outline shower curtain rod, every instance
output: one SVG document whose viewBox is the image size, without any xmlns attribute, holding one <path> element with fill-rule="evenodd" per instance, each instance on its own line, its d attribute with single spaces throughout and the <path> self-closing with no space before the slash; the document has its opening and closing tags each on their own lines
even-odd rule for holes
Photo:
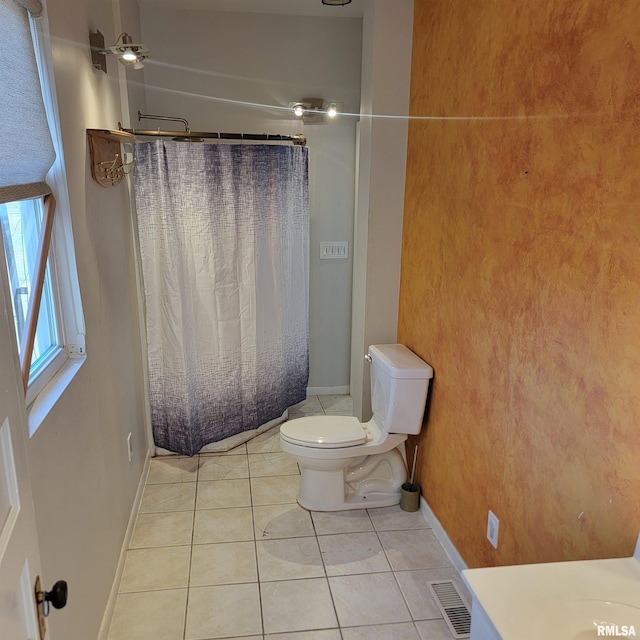
<svg viewBox="0 0 640 640">
<path fill-rule="evenodd" d="M 149 119 L 178 122 L 184 123 L 185 131 L 158 130 L 140 130 L 124 128 L 120 125 L 120 130 L 136 136 L 159 137 L 170 137 L 178 141 L 202 141 L 205 139 L 232 140 L 249 140 L 280 141 L 291 142 L 295 145 L 306 146 L 306 137 L 301 134 L 284 135 L 278 134 L 257 134 L 235 133 L 207 132 L 196 132 L 190 130 L 188 121 L 183 118 L 148 114 L 144 114 L 138 111 L 138 120 Z"/>
<path fill-rule="evenodd" d="M 232 140 L 249 141 L 254 140 L 292 142 L 295 145 L 306 146 L 306 137 L 302 134 L 283 135 L 277 134 L 256 134 L 215 132 L 185 131 L 159 130 L 144 130 L 125 128 L 119 130 L 136 136 L 151 137 L 169 137 L 179 141 L 201 141 L 205 139 Z"/>
</svg>

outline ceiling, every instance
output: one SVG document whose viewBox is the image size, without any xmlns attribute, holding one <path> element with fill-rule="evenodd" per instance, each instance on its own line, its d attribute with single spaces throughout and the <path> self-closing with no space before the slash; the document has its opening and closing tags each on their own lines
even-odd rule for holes
<svg viewBox="0 0 640 640">
<path fill-rule="evenodd" d="M 333 6 L 323 5 L 321 0 L 138 0 L 139 5 L 149 7 L 175 8 L 233 12 L 269 13 L 282 14 L 333 17 L 362 17 L 366 0 L 353 0 L 349 5 L 341 6 Z"/>
</svg>

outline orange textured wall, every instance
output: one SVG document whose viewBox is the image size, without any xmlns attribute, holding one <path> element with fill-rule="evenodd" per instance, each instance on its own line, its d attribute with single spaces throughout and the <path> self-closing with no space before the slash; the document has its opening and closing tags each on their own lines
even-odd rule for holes
<svg viewBox="0 0 640 640">
<path fill-rule="evenodd" d="M 411 115 L 437 117 L 410 121 L 398 339 L 431 363 L 435 370 L 428 421 L 419 439 L 419 478 L 424 495 L 469 567 L 631 555 L 640 526 L 640 29 L 640 4 L 623 0 L 534 0 L 527 3 L 499 0 L 415 0 Z M 500 539 L 497 551 L 485 540 L 488 508 L 500 518 Z"/>
</svg>

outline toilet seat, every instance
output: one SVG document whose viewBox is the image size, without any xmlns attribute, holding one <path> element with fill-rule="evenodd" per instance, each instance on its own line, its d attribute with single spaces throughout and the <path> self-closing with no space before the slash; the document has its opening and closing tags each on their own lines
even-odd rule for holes
<svg viewBox="0 0 640 640">
<path fill-rule="evenodd" d="M 280 430 L 281 437 L 289 443 L 306 447 L 334 449 L 361 445 L 366 442 L 366 433 L 362 425 L 357 418 L 350 416 L 310 416 L 291 420 L 281 425 Z"/>
</svg>

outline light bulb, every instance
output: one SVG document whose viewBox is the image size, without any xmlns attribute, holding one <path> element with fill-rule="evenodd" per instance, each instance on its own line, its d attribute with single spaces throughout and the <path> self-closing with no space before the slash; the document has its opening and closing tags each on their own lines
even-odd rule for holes
<svg viewBox="0 0 640 640">
<path fill-rule="evenodd" d="M 336 103 L 330 103 L 327 109 L 327 114 L 330 118 L 334 118 L 337 115 L 338 111 Z"/>
<path fill-rule="evenodd" d="M 305 111 L 304 105 L 300 103 L 298 103 L 294 105 L 293 110 L 294 114 L 298 117 L 302 117 Z"/>
<path fill-rule="evenodd" d="M 122 59 L 128 62 L 133 62 L 137 60 L 137 56 L 131 49 L 127 48 L 122 54 Z"/>
</svg>

